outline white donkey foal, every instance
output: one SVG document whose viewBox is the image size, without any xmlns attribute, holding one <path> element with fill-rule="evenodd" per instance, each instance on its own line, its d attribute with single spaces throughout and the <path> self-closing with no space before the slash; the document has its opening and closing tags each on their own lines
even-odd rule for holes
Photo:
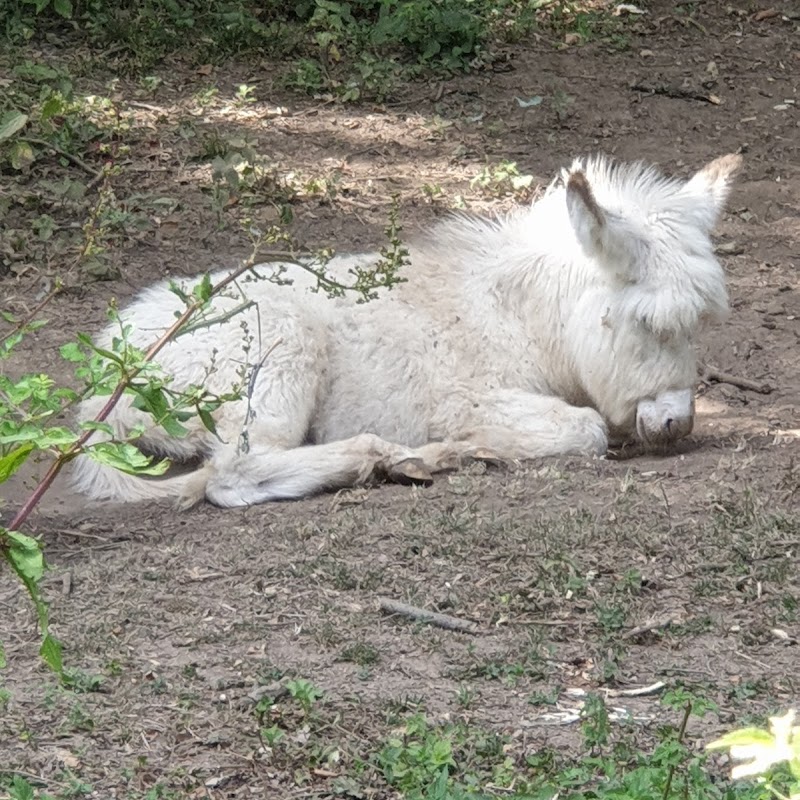
<svg viewBox="0 0 800 800">
<path fill-rule="evenodd" d="M 290 287 L 264 281 L 277 267 L 261 264 L 243 287 L 254 306 L 224 324 L 196 330 L 164 348 L 159 361 L 177 389 L 202 382 L 211 391 L 225 393 L 238 379 L 242 364 L 262 364 L 252 378 L 250 399 L 223 405 L 215 414 L 219 439 L 194 419 L 185 438 L 171 437 L 124 398 L 108 420 L 119 437 L 141 423 L 146 428 L 137 445 L 147 453 L 189 463 L 201 458 L 206 464 L 191 473 L 152 481 L 120 473 L 84 455 L 76 463 L 76 484 L 94 498 L 137 500 L 173 496 L 187 504 L 204 497 L 221 506 L 243 506 L 362 483 L 376 475 L 423 480 L 472 456 L 517 459 L 564 453 L 604 453 L 610 440 L 635 437 L 649 444 L 673 441 L 691 432 L 696 368 L 694 340 L 703 320 L 724 317 L 728 304 L 723 271 L 714 256 L 710 233 L 722 210 L 739 157 L 728 155 L 713 161 L 687 181 L 670 179 L 642 164 L 618 164 L 601 157 L 576 162 L 555 181 L 540 200 L 499 221 L 458 218 L 443 223 L 411 247 L 407 281 L 364 305 L 347 298 L 331 300 L 311 291 L 312 280 L 302 272 Z M 120 316 L 133 327 L 131 342 L 144 348 L 171 324 L 180 302 L 164 282 L 147 289 Z M 337 256 L 328 268 L 344 278 L 355 265 L 368 266 L 377 255 Z M 80 409 L 83 419 L 96 415 L 105 398 L 90 398 Z M 241 301 L 219 297 L 214 307 L 224 312 Z M 118 328 L 109 327 L 99 340 L 106 346 Z M 256 338 L 248 349 L 243 326 Z"/>
</svg>

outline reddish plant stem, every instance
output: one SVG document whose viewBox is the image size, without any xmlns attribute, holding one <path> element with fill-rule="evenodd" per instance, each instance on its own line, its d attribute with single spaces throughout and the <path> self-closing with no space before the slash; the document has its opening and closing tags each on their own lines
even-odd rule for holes
<svg viewBox="0 0 800 800">
<path fill-rule="evenodd" d="M 79 455 L 95 431 L 87 429 L 67 450 L 55 459 L 39 483 L 9 524 L 8 530 L 16 530 L 25 522 L 51 485 L 65 464 Z M 172 325 L 145 353 L 144 362 L 150 362 L 179 331 L 191 316 L 197 312 L 207 301 L 197 300 L 188 306 Z M 122 378 L 99 413 L 94 418 L 93 422 L 104 422 L 136 376 L 142 371 L 139 367 Z M 210 296 L 213 297 L 253 266 L 256 254 L 254 252 L 244 263 L 212 288 Z"/>
</svg>

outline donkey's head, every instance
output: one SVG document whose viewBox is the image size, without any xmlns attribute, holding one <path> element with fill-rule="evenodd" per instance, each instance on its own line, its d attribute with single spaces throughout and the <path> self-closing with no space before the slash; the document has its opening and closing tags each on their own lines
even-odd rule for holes
<svg viewBox="0 0 800 800">
<path fill-rule="evenodd" d="M 729 308 L 724 274 L 714 255 L 710 234 L 724 206 L 732 177 L 742 161 L 736 154 L 717 158 L 686 181 L 671 180 L 643 165 L 617 165 L 602 158 L 576 163 L 564 176 L 566 202 L 570 223 L 588 261 L 589 275 L 567 329 L 581 387 L 618 437 L 635 434 L 646 443 L 663 443 L 687 435 L 693 426 L 696 373 L 695 339 L 704 322 L 722 319 Z"/>
</svg>

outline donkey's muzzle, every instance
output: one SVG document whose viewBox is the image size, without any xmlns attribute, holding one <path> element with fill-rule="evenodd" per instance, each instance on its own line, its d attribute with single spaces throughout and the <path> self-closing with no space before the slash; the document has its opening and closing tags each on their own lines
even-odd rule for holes
<svg viewBox="0 0 800 800">
<path fill-rule="evenodd" d="M 692 389 L 665 391 L 652 400 L 648 399 L 640 401 L 637 408 L 636 427 L 639 439 L 648 445 L 663 445 L 684 437 L 692 432 L 694 420 L 694 393 Z"/>
</svg>

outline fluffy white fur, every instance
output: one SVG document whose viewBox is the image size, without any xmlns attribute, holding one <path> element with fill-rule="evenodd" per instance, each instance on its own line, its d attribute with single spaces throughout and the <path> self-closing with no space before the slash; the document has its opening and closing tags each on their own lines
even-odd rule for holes
<svg viewBox="0 0 800 800">
<path fill-rule="evenodd" d="M 242 365 L 260 365 L 251 382 L 250 414 L 245 400 L 225 405 L 216 413 L 217 439 L 195 419 L 186 438 L 171 438 L 124 398 L 108 420 L 120 437 L 141 423 L 146 429 L 138 444 L 144 451 L 178 461 L 204 460 L 204 465 L 182 476 L 148 480 L 120 473 L 84 456 L 76 461 L 75 482 L 82 491 L 95 498 L 139 500 L 171 496 L 192 502 L 204 497 L 221 506 L 243 506 L 357 484 L 379 474 L 420 481 L 469 457 L 516 459 L 563 453 L 604 453 L 610 439 L 637 437 L 647 443 L 669 442 L 691 432 L 696 371 L 694 340 L 703 320 L 723 317 L 728 306 L 723 270 L 715 259 L 709 234 L 722 209 L 740 158 L 729 154 L 710 163 L 687 182 L 671 179 L 642 164 L 619 164 L 600 157 L 573 163 L 537 202 L 497 222 L 461 217 L 445 222 L 412 247 L 406 282 L 365 305 L 348 298 L 330 300 L 311 291 L 312 279 L 289 265 L 290 287 L 265 281 L 276 265 L 262 265 L 239 283 L 254 305 L 224 324 L 182 336 L 162 350 L 160 362 L 176 388 L 203 382 L 211 391 L 228 391 Z M 181 303 L 163 282 L 145 290 L 121 317 L 133 327 L 132 342 L 144 348 L 171 324 Z M 373 262 L 375 254 L 337 257 L 329 267 L 343 278 L 354 265 Z M 105 398 L 90 398 L 81 407 L 82 419 L 95 416 Z M 242 300 L 223 297 L 214 302 L 218 311 L 235 307 Z M 106 346 L 119 329 L 112 325 L 98 340 Z M 254 338 L 248 350 L 242 325 Z"/>
</svg>

